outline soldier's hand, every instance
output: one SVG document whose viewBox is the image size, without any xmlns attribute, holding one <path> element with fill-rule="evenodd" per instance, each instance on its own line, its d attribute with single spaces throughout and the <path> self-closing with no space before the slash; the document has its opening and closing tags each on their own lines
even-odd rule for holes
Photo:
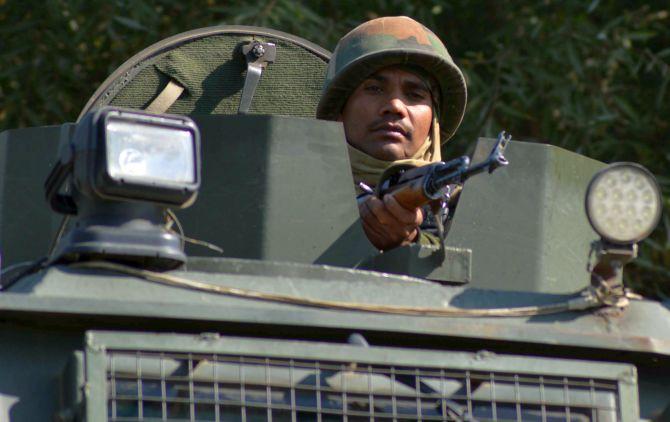
<svg viewBox="0 0 670 422">
<path fill-rule="evenodd" d="M 423 220 L 423 214 L 420 208 L 410 210 L 406 209 L 399 204 L 392 195 L 385 195 L 383 200 L 371 195 L 364 200 L 359 205 L 359 210 L 363 225 L 364 230 L 371 243 L 380 250 L 387 250 L 399 246 L 409 244 L 416 240 L 419 231 L 418 229 Z"/>
</svg>

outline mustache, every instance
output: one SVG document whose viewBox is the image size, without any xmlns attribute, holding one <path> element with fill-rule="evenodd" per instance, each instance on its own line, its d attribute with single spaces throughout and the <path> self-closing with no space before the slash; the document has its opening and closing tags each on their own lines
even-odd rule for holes
<svg viewBox="0 0 670 422">
<path fill-rule="evenodd" d="M 404 124 L 399 122 L 391 121 L 384 119 L 379 119 L 374 121 L 373 121 L 369 127 L 369 131 L 384 130 L 393 130 L 401 132 L 405 137 L 410 136 L 412 132 L 411 128 Z"/>
</svg>

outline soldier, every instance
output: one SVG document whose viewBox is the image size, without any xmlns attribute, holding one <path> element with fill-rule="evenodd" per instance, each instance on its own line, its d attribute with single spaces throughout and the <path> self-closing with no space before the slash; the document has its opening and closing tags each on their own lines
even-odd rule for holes
<svg viewBox="0 0 670 422">
<path fill-rule="evenodd" d="M 441 160 L 440 146 L 454 134 L 463 117 L 466 101 L 466 84 L 460 69 L 456 66 L 443 43 L 427 28 L 409 17 L 383 17 L 363 23 L 344 36 L 338 43 L 329 64 L 322 96 L 317 111 L 317 118 L 343 121 L 355 185 L 359 196 L 359 210 L 367 238 L 379 249 L 384 250 L 418 241 L 425 243 L 434 243 L 434 237 L 420 230 L 425 217 L 422 209 L 406 209 L 399 205 L 392 196 L 387 195 L 381 200 L 370 193 L 366 187 L 374 188 L 385 170 L 395 164 L 422 165 Z"/>
</svg>

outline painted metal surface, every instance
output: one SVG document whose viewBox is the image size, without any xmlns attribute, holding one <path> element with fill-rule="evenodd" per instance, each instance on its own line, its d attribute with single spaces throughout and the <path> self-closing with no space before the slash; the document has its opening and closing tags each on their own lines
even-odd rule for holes
<svg viewBox="0 0 670 422">
<path fill-rule="evenodd" d="M 78 314 L 168 319 L 172 318 L 285 326 L 316 327 L 377 331 L 393 333 L 432 335 L 550 345 L 564 345 L 613 350 L 635 351 L 670 356 L 670 308 L 654 301 L 633 301 L 627 310 L 619 312 L 576 312 L 530 317 L 504 318 L 456 318 L 410 317 L 317 309 L 245 299 L 240 299 L 164 286 L 132 277 L 55 266 L 43 273 L 25 279 L 0 296 L 0 312 L 26 316 L 33 312 L 48 312 L 65 316 Z M 193 271 L 177 273 L 199 281 L 275 293 L 287 293 L 299 296 L 358 302 L 441 307 L 446 304 L 466 308 L 507 307 L 556 303 L 571 296 L 566 295 L 496 291 L 447 286 L 411 278 L 325 267 L 316 270 L 312 267 L 302 276 L 298 275 L 300 264 L 271 263 L 257 268 L 254 261 L 236 260 L 228 263 L 229 272 L 225 272 L 226 265 L 219 267 L 220 273 Z M 252 274 L 245 274 L 245 269 L 252 269 Z"/>
<path fill-rule="evenodd" d="M 431 280 L 449 282 L 455 284 L 464 284 L 471 281 L 472 266 L 471 261 L 473 252 L 469 249 L 446 246 L 442 248 L 417 244 L 396 248 L 381 254 L 375 254 L 361 264 L 360 268 L 395 274 L 406 274 Z"/>
<path fill-rule="evenodd" d="M 45 254 L 57 230 L 61 217 L 50 211 L 44 197 L 44 184 L 52 165 L 56 161 L 60 131 L 60 126 L 41 127 L 11 130 L 0 133 L 0 220 L 0 244 L 2 248 L 2 268 L 24 261 L 37 259 Z M 30 243 L 24 240 L 30 238 Z"/>
<path fill-rule="evenodd" d="M 604 164 L 555 146 L 514 141 L 510 143 L 505 153 L 510 163 L 493 174 L 475 176 L 465 184 L 446 243 L 451 246 L 472 248 L 473 252 L 472 286 L 500 290 L 535 291 L 564 293 L 576 290 L 588 285 L 590 276 L 586 270 L 591 242 L 599 238 L 590 226 L 584 211 L 584 197 L 589 180 Z M 485 158 L 494 142 L 492 139 L 480 139 L 473 157 L 473 163 Z"/>
<path fill-rule="evenodd" d="M 202 186 L 198 200 L 193 206 L 178 213 L 187 236 L 213 243 L 224 249 L 225 256 L 268 260 L 326 264 L 352 267 L 375 252 L 367 241 L 359 223 L 352 178 L 349 169 L 341 124 L 337 123 L 275 116 L 212 116 L 195 116 L 203 141 Z M 217 255 L 204 248 L 190 247 L 186 249 L 190 256 Z"/>
<path fill-rule="evenodd" d="M 283 341 L 269 342 L 265 340 L 223 336 L 211 333 L 196 335 L 185 335 L 154 333 L 136 333 L 105 331 L 91 331 L 86 333 L 86 347 L 88 351 L 103 352 L 107 349 L 122 350 L 146 350 L 203 353 L 223 353 L 261 355 L 271 357 L 279 357 L 313 359 L 325 359 L 336 361 L 355 361 L 361 363 L 373 363 L 388 364 L 401 362 L 414 367 L 434 366 L 436 362 L 449 359 L 449 368 L 460 369 L 503 371 L 508 370 L 512 367 L 521 368 L 527 374 L 563 375 L 570 376 L 586 374 L 597 377 L 620 380 L 634 385 L 637 374 L 633 365 L 602 362 L 585 362 L 567 359 L 534 359 L 518 356 L 498 355 L 490 352 L 472 353 L 373 347 L 368 348 L 355 345 L 321 343 L 294 341 Z"/>
<path fill-rule="evenodd" d="M 410 395 L 417 383 L 430 383 L 430 373 L 434 378 L 437 370 L 452 372 L 465 371 L 463 381 L 468 383 L 467 397 L 477 397 L 470 389 L 470 373 L 480 372 L 494 378 L 495 373 L 516 374 L 530 387 L 534 375 L 541 384 L 543 378 L 595 380 L 599 382 L 615 381 L 618 398 L 616 405 L 619 409 L 618 421 L 636 421 L 639 413 L 637 406 L 637 377 L 633 365 L 561 359 L 533 358 L 499 355 L 489 352 L 467 353 L 356 346 L 309 342 L 259 340 L 206 334 L 194 336 L 148 333 L 88 332 L 86 336 L 85 360 L 86 374 L 86 412 L 88 421 L 105 420 L 105 399 L 111 396 L 106 380 L 117 365 L 118 359 L 111 357 L 119 353 L 124 357 L 118 370 L 137 374 L 139 384 L 143 370 L 149 371 L 147 380 L 163 379 L 167 372 L 180 371 L 178 379 L 187 380 L 191 386 L 197 382 L 201 389 L 209 382 L 223 382 L 224 365 L 235 376 L 235 363 L 223 363 L 220 376 L 212 367 L 218 365 L 218 356 L 244 356 L 259 363 L 266 359 L 279 362 L 282 358 L 290 359 L 291 369 L 294 361 L 316 361 L 316 373 L 328 373 L 329 362 L 343 362 L 343 373 L 329 376 L 336 382 L 327 389 L 340 389 L 355 388 L 373 396 L 372 378 L 368 376 L 363 386 L 355 387 L 356 366 L 374 365 L 379 368 L 389 364 L 393 368 L 417 368 L 407 373 L 424 373 L 427 377 L 414 379 L 414 383 L 392 386 L 389 394 L 394 397 L 396 389 Z M 516 387 L 517 408 L 531 397 L 541 397 L 543 390 L 548 396 L 541 398 L 542 407 L 553 400 L 567 400 L 568 385 L 559 397 L 549 394 L 552 387 L 543 385 L 539 391 L 521 393 L 517 380 Z M 188 368 L 165 368 L 173 363 L 171 356 L 186 358 L 198 354 L 197 365 L 189 360 Z M 277 384 L 267 379 L 270 369 L 257 380 L 239 375 L 250 387 Z M 498 384 L 491 385 L 501 403 L 514 398 L 503 398 L 502 378 Z M 292 392 L 299 380 L 291 377 L 288 381 Z M 425 384 L 421 392 L 415 392 L 418 401 L 430 384 Z M 300 378 L 309 379 L 309 370 L 301 370 Z M 594 401 L 596 393 L 591 386 L 590 400 Z M 405 370 L 398 370 L 397 380 L 401 380 Z M 282 377 L 276 367 L 273 377 Z M 337 380 L 346 376 L 349 381 L 342 380 L 338 387 Z M 381 375 L 375 375 L 375 379 L 384 383 Z M 315 410 L 321 411 L 321 406 L 318 401 Z M 244 364 L 244 357 L 240 362 L 239 372 Z M 137 367 L 143 358 L 146 365 Z M 392 368 L 390 383 L 395 379 Z M 486 394 L 476 400 L 487 400 Z M 152 354 L 142 358 L 144 351 Z M 371 373 L 362 370 L 360 376 Z M 473 410 L 468 400 L 468 409 Z M 191 402 L 195 400 L 191 391 Z M 144 402 L 140 394 L 138 401 Z M 483 389 L 489 388 L 484 382 Z M 608 405 L 601 403 L 596 407 Z M 295 406 L 293 398 L 291 408 Z"/>
<path fill-rule="evenodd" d="M 6 322 L 6 317 L 3 312 L 0 324 L 0 382 L 0 421 L 50 421 L 60 406 L 60 387 L 59 378 L 72 352 L 83 345 L 81 334 L 75 330 L 63 330 L 48 325 L 48 317 L 44 314 L 40 315 L 42 327 L 49 326 L 48 329 L 23 324 L 17 325 Z"/>
</svg>

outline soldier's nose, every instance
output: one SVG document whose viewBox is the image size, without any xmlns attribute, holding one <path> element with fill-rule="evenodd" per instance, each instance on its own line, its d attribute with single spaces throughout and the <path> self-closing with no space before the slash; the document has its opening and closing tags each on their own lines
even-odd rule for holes
<svg viewBox="0 0 670 422">
<path fill-rule="evenodd" d="M 397 98 L 390 98 L 384 105 L 381 110 L 382 114 L 391 113 L 404 115 L 406 111 L 406 107 L 404 103 L 401 99 Z"/>
</svg>

